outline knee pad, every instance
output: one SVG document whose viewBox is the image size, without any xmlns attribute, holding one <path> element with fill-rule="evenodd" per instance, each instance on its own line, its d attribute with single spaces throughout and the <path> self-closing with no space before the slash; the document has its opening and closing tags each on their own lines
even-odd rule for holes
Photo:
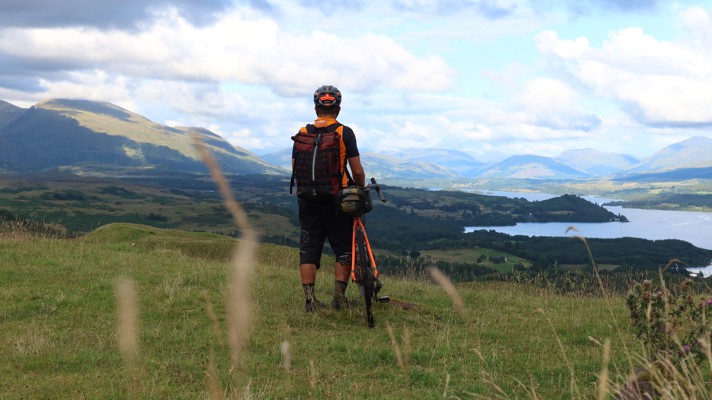
<svg viewBox="0 0 712 400">
<path fill-rule="evenodd" d="M 338 257 L 338 261 L 341 265 L 346 266 L 351 266 L 351 254 L 345 254 Z"/>
</svg>

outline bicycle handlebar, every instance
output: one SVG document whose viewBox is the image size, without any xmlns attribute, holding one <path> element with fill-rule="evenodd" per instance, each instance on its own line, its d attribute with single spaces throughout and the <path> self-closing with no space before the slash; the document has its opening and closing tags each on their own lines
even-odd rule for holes
<svg viewBox="0 0 712 400">
<path fill-rule="evenodd" d="M 383 195 L 381 191 L 380 185 L 377 184 L 376 180 L 372 176 L 371 181 L 371 183 L 367 185 L 368 190 L 369 189 L 375 189 L 376 192 L 380 200 L 385 203 L 387 200 Z"/>
</svg>

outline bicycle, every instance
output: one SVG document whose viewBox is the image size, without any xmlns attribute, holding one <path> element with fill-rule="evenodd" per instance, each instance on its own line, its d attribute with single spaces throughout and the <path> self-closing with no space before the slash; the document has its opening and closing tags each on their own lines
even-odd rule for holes
<svg viewBox="0 0 712 400">
<path fill-rule="evenodd" d="M 390 301 L 389 296 L 378 296 L 378 292 L 382 289 L 382 284 L 378 278 L 378 271 L 375 259 L 361 215 L 371 210 L 367 208 L 362 212 L 356 213 L 354 217 L 352 235 L 352 241 L 351 274 L 353 282 L 359 286 L 360 293 L 364 299 L 367 323 L 370 328 L 375 327 L 375 320 L 372 308 L 373 301 L 384 302 Z M 359 190 L 363 191 L 365 195 L 370 197 L 370 190 L 375 190 L 380 200 L 385 203 L 387 200 L 383 195 L 380 187 L 374 178 L 371 178 L 371 183 L 364 188 Z"/>
</svg>

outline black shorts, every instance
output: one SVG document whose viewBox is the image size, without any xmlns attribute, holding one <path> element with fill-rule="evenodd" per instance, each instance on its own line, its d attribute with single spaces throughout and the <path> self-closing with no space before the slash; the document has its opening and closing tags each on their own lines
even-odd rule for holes
<svg viewBox="0 0 712 400">
<path fill-rule="evenodd" d="M 340 256 L 350 255 L 352 237 L 353 217 L 339 211 L 336 201 L 321 203 L 311 203 L 299 199 L 299 218 L 301 227 L 300 246 L 300 264 L 315 264 L 319 266 L 325 240 L 328 240 L 338 262 Z"/>
</svg>

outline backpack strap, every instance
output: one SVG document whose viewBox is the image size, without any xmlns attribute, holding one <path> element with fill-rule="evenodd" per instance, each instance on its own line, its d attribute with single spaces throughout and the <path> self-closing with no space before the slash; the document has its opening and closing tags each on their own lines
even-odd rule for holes
<svg viewBox="0 0 712 400">
<path fill-rule="evenodd" d="M 348 170 L 346 157 L 344 157 L 343 164 L 343 171 L 339 181 L 343 182 L 343 176 L 346 175 L 348 179 L 348 182 L 354 182 L 353 178 L 351 176 Z M 340 127 L 344 125 L 338 122 L 335 124 L 337 125 L 334 131 Z M 343 128 L 342 128 L 340 134 L 341 138 L 341 142 L 343 145 Z M 311 125 L 312 129 L 313 128 L 312 132 L 315 132 L 316 128 L 315 126 Z M 309 125 L 306 127 L 309 128 Z"/>
<path fill-rule="evenodd" d="M 290 188 L 289 193 L 293 195 L 293 188 L 294 186 L 296 173 L 294 167 L 294 160 L 292 160 L 292 172 L 290 180 Z M 316 127 L 312 124 L 307 124 L 303 129 L 309 134 L 315 134 L 316 132 Z M 300 129 L 296 135 L 291 137 L 292 141 L 296 141 L 298 140 L 298 136 L 303 133 L 302 129 Z"/>
<path fill-rule="evenodd" d="M 292 194 L 295 181 L 295 177 L 296 173 L 294 167 L 294 159 L 292 159 L 292 172 L 290 180 L 290 188 L 289 193 Z M 312 124 L 308 124 L 305 128 L 308 133 L 313 133 L 313 132 L 315 128 Z M 302 132 L 301 128 L 300 131 L 295 135 L 290 138 L 294 141 L 298 140 L 297 136 L 302 133 Z"/>
</svg>

